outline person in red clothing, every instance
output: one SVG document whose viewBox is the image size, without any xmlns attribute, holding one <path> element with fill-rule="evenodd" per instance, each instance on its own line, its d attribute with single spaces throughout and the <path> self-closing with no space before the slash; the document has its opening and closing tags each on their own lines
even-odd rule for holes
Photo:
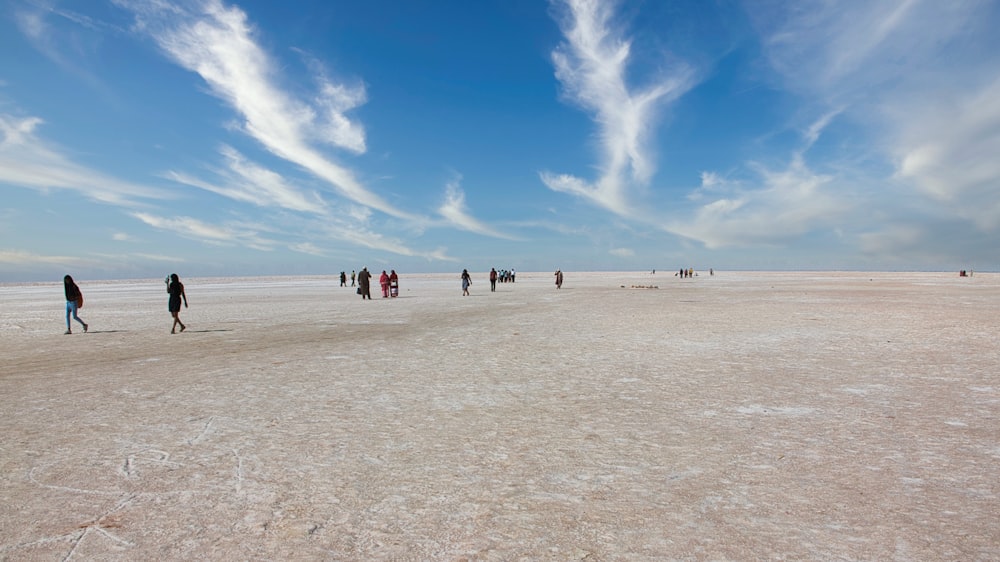
<svg viewBox="0 0 1000 562">
<path fill-rule="evenodd" d="M 397 297 L 398 295 L 399 287 L 398 276 L 395 270 L 391 270 L 389 277 L 390 295 L 392 297 Z"/>
<path fill-rule="evenodd" d="M 389 277 L 385 270 L 383 270 L 379 280 L 382 292 L 382 298 L 389 298 Z"/>
<path fill-rule="evenodd" d="M 496 269 L 491 267 L 491 271 L 489 275 L 489 278 L 491 286 L 491 292 L 495 292 L 496 284 L 498 275 Z"/>
</svg>

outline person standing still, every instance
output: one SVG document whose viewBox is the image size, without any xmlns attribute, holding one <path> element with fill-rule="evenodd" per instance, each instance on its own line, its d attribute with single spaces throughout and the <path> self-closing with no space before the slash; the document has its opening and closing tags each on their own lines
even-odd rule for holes
<svg viewBox="0 0 1000 562">
<path fill-rule="evenodd" d="M 561 270 L 557 270 L 555 273 L 555 284 L 557 288 L 557 289 L 561 289 L 561 287 L 563 283 L 563 274 Z"/>
<path fill-rule="evenodd" d="M 370 281 L 371 275 L 365 266 L 358 275 L 358 286 L 363 300 L 366 299 L 371 300 L 370 289 Z"/>
<path fill-rule="evenodd" d="M 386 271 L 384 269 L 380 276 L 379 282 L 380 284 L 382 294 L 382 298 L 389 298 L 389 277 Z"/>
<path fill-rule="evenodd" d="M 78 309 L 82 304 L 82 293 L 70 275 L 64 275 L 64 290 L 66 301 L 66 322 L 67 328 L 64 334 L 71 334 L 71 317 L 79 322 L 83 327 L 85 334 L 90 326 L 78 317 Z"/>
<path fill-rule="evenodd" d="M 496 284 L 498 275 L 496 269 L 491 267 L 491 271 L 489 275 L 489 278 L 491 286 L 491 292 L 495 292 Z"/>
<path fill-rule="evenodd" d="M 173 325 L 170 333 L 175 335 L 178 324 L 181 332 L 185 331 L 186 325 L 178 318 L 182 300 L 185 308 L 188 308 L 184 287 L 176 273 L 172 273 L 167 282 L 167 291 L 169 296 L 168 303 L 168 308 L 173 318 Z"/>
<path fill-rule="evenodd" d="M 468 269 L 463 269 L 461 277 L 462 282 L 463 296 L 470 296 L 469 287 L 471 284 L 471 279 L 470 275 L 467 270 Z"/>
</svg>

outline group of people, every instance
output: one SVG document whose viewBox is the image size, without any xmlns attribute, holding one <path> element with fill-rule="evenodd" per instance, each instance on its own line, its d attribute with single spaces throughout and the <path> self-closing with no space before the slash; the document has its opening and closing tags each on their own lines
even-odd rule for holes
<svg viewBox="0 0 1000 562">
<path fill-rule="evenodd" d="M 399 280 L 397 274 L 394 269 L 387 273 L 384 269 L 381 273 L 379 282 L 383 298 L 397 297 L 399 293 Z M 359 274 L 358 272 L 356 276 L 353 270 L 351 274 L 351 287 L 355 286 L 355 276 L 357 280 L 357 294 L 361 295 L 363 300 L 367 299 L 371 300 L 371 282 L 372 274 L 364 266 Z M 345 272 L 341 272 L 341 286 L 346 286 Z"/>
<path fill-rule="evenodd" d="M 178 318 L 182 302 L 184 307 L 188 307 L 184 285 L 180 282 L 178 274 L 174 273 L 165 278 L 168 296 L 168 309 L 173 319 L 173 323 L 170 334 L 175 334 L 179 325 L 181 333 L 186 329 L 186 325 Z M 72 334 L 71 325 L 71 317 L 81 324 L 85 333 L 89 331 L 89 325 L 79 317 L 78 310 L 83 307 L 83 297 L 82 292 L 71 276 L 67 274 L 64 278 L 64 292 L 66 300 L 66 329 L 65 334 Z"/>
<path fill-rule="evenodd" d="M 514 269 L 506 270 L 505 269 L 497 270 L 495 268 L 491 268 L 489 278 L 491 285 L 491 292 L 495 292 L 496 288 L 496 284 L 498 281 L 502 283 L 515 282 L 516 277 L 516 273 Z"/>
</svg>

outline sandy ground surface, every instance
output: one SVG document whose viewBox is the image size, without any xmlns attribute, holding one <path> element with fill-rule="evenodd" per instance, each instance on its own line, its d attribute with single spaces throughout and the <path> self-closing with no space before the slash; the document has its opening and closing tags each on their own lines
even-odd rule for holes
<svg viewBox="0 0 1000 562">
<path fill-rule="evenodd" d="M 0 285 L 0 559 L 7 560 L 782 560 L 1000 560 L 1000 275 L 978 273 L 971 279 L 943 273 L 720 273 L 681 280 L 668 273 L 568 273 L 560 291 L 549 273 L 524 274 L 491 294 L 483 273 L 476 274 L 470 297 L 462 297 L 457 275 L 403 276 L 400 298 L 364 301 L 331 278 L 185 279 L 191 308 L 181 311 L 189 330 L 172 336 L 163 281 L 81 282 L 90 332 L 64 335 L 62 284 Z"/>
</svg>

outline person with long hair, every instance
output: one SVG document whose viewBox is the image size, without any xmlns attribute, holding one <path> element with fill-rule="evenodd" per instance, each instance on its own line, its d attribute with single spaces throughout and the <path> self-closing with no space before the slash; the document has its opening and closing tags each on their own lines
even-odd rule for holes
<svg viewBox="0 0 1000 562">
<path fill-rule="evenodd" d="M 90 326 L 78 316 L 78 309 L 82 304 L 82 293 L 70 275 L 65 275 L 64 280 L 64 289 L 66 300 L 66 322 L 67 328 L 64 334 L 71 334 L 71 317 L 79 322 L 83 327 L 85 334 Z"/>
<path fill-rule="evenodd" d="M 176 273 L 170 275 L 167 285 L 167 291 L 169 295 L 168 308 L 174 320 L 170 334 L 175 334 L 178 324 L 182 333 L 186 328 L 186 325 L 178 318 L 182 300 L 185 308 L 188 308 L 184 287 Z"/>
<path fill-rule="evenodd" d="M 470 296 L 469 288 L 472 282 L 471 277 L 467 269 L 463 269 L 461 277 L 463 293 L 463 296 Z"/>
</svg>

